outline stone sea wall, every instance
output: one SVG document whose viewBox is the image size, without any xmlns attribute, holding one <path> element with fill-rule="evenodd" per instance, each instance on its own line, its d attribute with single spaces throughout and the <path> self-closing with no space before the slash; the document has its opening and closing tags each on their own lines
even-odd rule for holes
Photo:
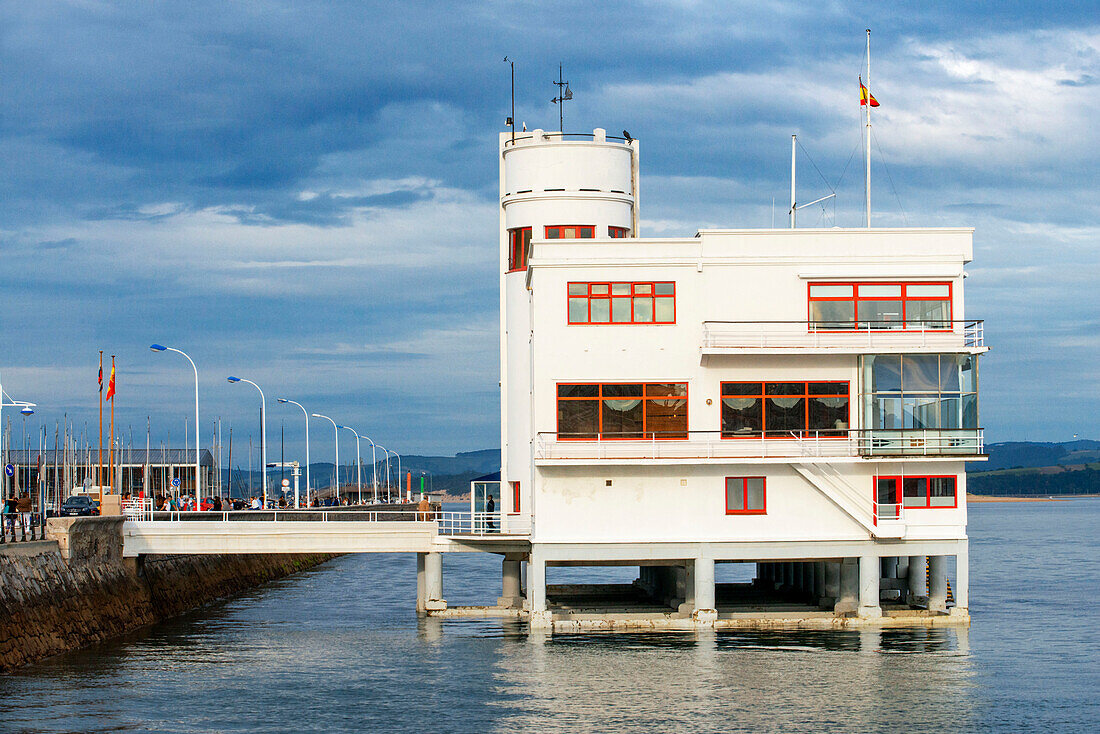
<svg viewBox="0 0 1100 734">
<path fill-rule="evenodd" d="M 327 554 L 165 556 L 147 556 L 140 559 L 122 559 L 121 517 L 50 519 L 46 542 L 0 546 L 0 674 L 52 655 L 97 643 L 318 564 L 333 557 Z"/>
</svg>

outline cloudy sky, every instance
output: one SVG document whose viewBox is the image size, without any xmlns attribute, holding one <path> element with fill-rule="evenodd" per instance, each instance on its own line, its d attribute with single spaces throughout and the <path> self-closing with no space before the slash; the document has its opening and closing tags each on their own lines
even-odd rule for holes
<svg viewBox="0 0 1100 734">
<path fill-rule="evenodd" d="M 190 352 L 200 369 L 205 444 L 215 417 L 246 440 L 256 423 L 257 395 L 249 385 L 227 385 L 228 373 L 252 378 L 268 392 L 270 435 L 286 420 L 288 451 L 300 445 L 301 416 L 273 402 L 285 394 L 402 452 L 454 452 L 498 445 L 495 135 L 508 111 L 508 56 L 516 61 L 517 119 L 531 127 L 556 128 L 553 79 L 561 61 L 576 97 L 566 109 L 567 130 L 627 129 L 642 142 L 642 235 L 690 236 L 700 227 L 767 227 L 786 210 L 790 135 L 796 131 L 808 154 L 800 174 L 802 198 L 838 191 L 835 205 L 801 214 L 800 223 L 859 226 L 862 204 L 856 76 L 862 71 L 865 27 L 873 28 L 873 89 L 878 100 L 874 160 L 876 225 L 974 225 L 975 257 L 967 284 L 967 316 L 984 319 L 994 351 L 984 359 L 982 420 L 989 440 L 1100 438 L 1100 335 L 1096 119 L 1100 119 L 1100 28 L 1093 3 L 895 3 L 713 2 L 224 2 L 0 1 L 0 367 L 6 392 L 41 405 L 28 430 L 64 415 L 95 432 L 97 349 L 119 355 L 118 423 L 140 435 L 151 415 L 155 441 L 181 442 L 193 378 L 182 356 L 149 352 L 152 341 Z"/>
</svg>

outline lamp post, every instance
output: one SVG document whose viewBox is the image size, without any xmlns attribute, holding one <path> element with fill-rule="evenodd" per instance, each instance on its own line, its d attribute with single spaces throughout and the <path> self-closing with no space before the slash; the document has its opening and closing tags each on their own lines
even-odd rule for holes
<svg viewBox="0 0 1100 734">
<path fill-rule="evenodd" d="M 242 382 L 253 385 L 259 391 L 261 398 L 261 446 L 262 480 L 263 507 L 267 510 L 267 491 L 268 487 L 267 480 L 266 432 L 266 404 L 264 395 L 262 389 L 254 382 L 250 380 L 233 376 L 228 376 L 227 381 L 231 383 L 238 383 Z"/>
<path fill-rule="evenodd" d="M 391 494 L 390 473 L 389 450 L 382 445 L 378 445 L 385 453 L 386 470 L 385 477 L 386 499 L 389 503 Z"/>
<path fill-rule="evenodd" d="M 403 478 L 402 474 L 401 459 L 400 455 L 396 451 L 392 452 L 397 459 L 398 463 L 398 479 L 397 483 L 398 487 L 398 492 L 399 498 L 403 496 L 402 484 Z"/>
<path fill-rule="evenodd" d="M 309 415 L 305 408 L 298 402 L 284 398 L 277 398 L 277 403 L 288 404 L 292 404 L 298 407 L 302 410 L 305 420 L 306 461 L 306 505 L 309 506 L 310 480 L 310 471 L 309 426 Z M 296 510 L 298 508 L 296 503 Z"/>
<path fill-rule="evenodd" d="M 2 407 L 6 406 L 11 407 L 20 407 L 20 413 L 25 417 L 34 414 L 33 408 L 38 406 L 34 403 L 14 400 L 3 390 L 2 383 L 0 379 L 0 438 L 3 434 L 2 421 Z M 0 440 L 0 448 L 2 448 L 2 440 Z M 6 397 L 8 402 L 4 402 Z"/>
<path fill-rule="evenodd" d="M 358 504 L 362 505 L 362 486 L 361 467 L 359 435 L 355 430 L 348 426 L 340 426 L 352 432 L 356 439 L 357 459 L 357 477 L 358 499 Z"/>
<path fill-rule="evenodd" d="M 370 441 L 372 448 L 372 480 L 373 498 L 374 504 L 378 502 L 377 464 L 376 459 L 376 446 L 372 439 L 366 436 L 359 436 L 357 437 Z"/>
<path fill-rule="evenodd" d="M 339 452 L 338 427 L 334 420 L 327 416 L 314 413 L 312 417 L 322 418 L 329 421 L 334 426 L 335 448 L 335 496 L 338 500 L 339 494 Z"/>
<path fill-rule="evenodd" d="M 201 482 L 200 459 L 200 448 L 201 444 L 199 414 L 199 386 L 197 368 L 189 355 L 178 349 L 157 344 L 151 344 L 150 349 L 156 352 L 172 351 L 183 355 L 190 363 L 194 371 L 195 383 L 195 443 L 196 447 L 195 464 L 195 496 L 196 508 L 201 507 Z"/>
</svg>

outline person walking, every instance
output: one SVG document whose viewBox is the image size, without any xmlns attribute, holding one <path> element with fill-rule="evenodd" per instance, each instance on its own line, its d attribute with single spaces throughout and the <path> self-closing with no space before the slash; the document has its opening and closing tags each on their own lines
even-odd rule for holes
<svg viewBox="0 0 1100 734">
<path fill-rule="evenodd" d="M 493 522 L 493 515 L 495 512 L 495 501 L 492 495 L 489 495 L 486 507 L 487 519 L 487 528 L 492 531 L 496 527 Z"/>
<path fill-rule="evenodd" d="M 16 503 L 16 499 L 13 495 L 6 498 L 0 511 L 0 522 L 7 523 L 7 528 L 11 535 L 13 540 L 15 539 Z M 2 526 L 0 526 L 0 533 L 4 532 Z"/>
</svg>

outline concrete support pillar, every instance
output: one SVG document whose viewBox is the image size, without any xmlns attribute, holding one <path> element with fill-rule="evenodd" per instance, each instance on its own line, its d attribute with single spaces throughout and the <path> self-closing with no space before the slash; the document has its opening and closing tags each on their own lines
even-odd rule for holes
<svg viewBox="0 0 1100 734">
<path fill-rule="evenodd" d="M 427 595 L 425 573 L 425 563 L 426 553 L 416 553 L 416 577 L 417 587 L 416 608 L 417 614 L 423 614 L 426 610 Z"/>
<path fill-rule="evenodd" d="M 895 578 L 902 579 L 907 579 L 908 577 L 909 556 L 901 556 L 897 558 L 897 566 Z"/>
<path fill-rule="evenodd" d="M 715 566 L 713 558 L 696 558 L 694 562 L 694 588 L 695 608 L 693 612 L 693 619 L 698 622 L 714 622 L 717 618 L 715 595 Z"/>
<path fill-rule="evenodd" d="M 880 581 L 881 563 L 878 556 L 860 556 L 859 563 L 859 603 L 858 616 L 866 618 L 877 618 L 883 616 L 879 605 L 880 593 Z"/>
<path fill-rule="evenodd" d="M 792 565 L 793 573 L 792 588 L 796 596 L 802 596 L 804 593 L 804 586 L 805 582 L 804 577 L 804 568 L 805 564 L 801 562 L 794 562 Z"/>
<path fill-rule="evenodd" d="M 841 563 L 838 561 L 825 561 L 824 566 L 825 577 L 824 584 L 824 593 L 820 603 L 826 607 L 835 605 L 840 596 Z"/>
<path fill-rule="evenodd" d="M 956 583 L 954 592 L 955 606 L 951 611 L 952 614 L 961 615 L 968 615 L 969 597 L 969 565 L 968 542 L 964 540 L 960 542 L 956 557 Z"/>
<path fill-rule="evenodd" d="M 813 603 L 821 605 L 822 601 L 827 595 L 825 591 L 825 561 L 818 561 L 813 563 L 814 573 L 814 592 Z"/>
<path fill-rule="evenodd" d="M 929 572 L 928 609 L 935 612 L 947 612 L 947 571 L 946 556 L 928 556 Z"/>
<path fill-rule="evenodd" d="M 497 606 L 508 608 L 518 608 L 522 606 L 521 577 L 521 557 L 517 554 L 506 554 L 502 562 L 502 593 L 497 602 Z"/>
<path fill-rule="evenodd" d="M 436 552 L 424 554 L 424 573 L 426 597 L 425 606 L 427 611 L 438 611 L 446 609 L 446 602 L 443 597 L 442 564 L 442 555 Z"/>
<path fill-rule="evenodd" d="M 881 557 L 881 578 L 886 579 L 898 579 L 899 560 L 897 556 Z M 880 592 L 881 599 L 895 601 L 901 598 L 901 591 L 893 588 L 887 588 Z"/>
<path fill-rule="evenodd" d="M 838 564 L 839 576 L 839 595 L 833 610 L 839 614 L 855 613 L 858 609 L 859 601 L 859 577 L 858 558 L 845 558 Z"/>
<path fill-rule="evenodd" d="M 528 577 L 527 598 L 529 614 L 529 621 L 531 629 L 548 629 L 552 627 L 551 613 L 547 610 L 546 589 L 546 562 L 544 557 L 532 551 L 528 561 Z"/>
<path fill-rule="evenodd" d="M 907 604 L 912 605 L 918 605 L 927 597 L 926 578 L 926 556 L 908 556 L 907 588 Z"/>
</svg>

